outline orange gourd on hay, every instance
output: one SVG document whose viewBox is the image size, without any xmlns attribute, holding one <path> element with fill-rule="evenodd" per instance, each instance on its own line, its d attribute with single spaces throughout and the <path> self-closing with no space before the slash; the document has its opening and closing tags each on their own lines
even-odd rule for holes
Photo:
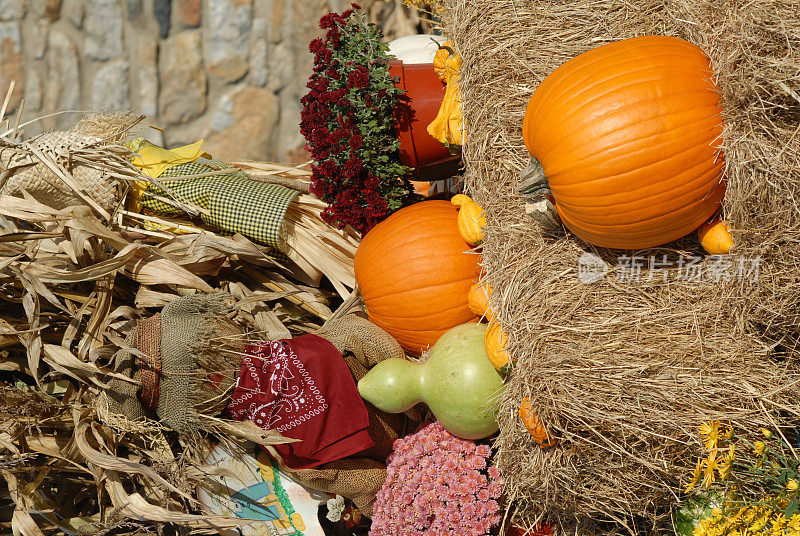
<svg viewBox="0 0 800 536">
<path fill-rule="evenodd" d="M 633 38 L 598 47 L 576 57 L 559 67 L 542 82 L 529 101 L 523 124 L 523 139 L 530 153 L 541 164 L 562 222 L 578 237 L 600 247 L 638 249 L 667 243 L 690 233 L 717 211 L 725 191 L 723 176 L 725 161 L 719 148 L 723 129 L 720 102 L 708 57 L 697 46 L 678 38 L 659 36 Z"/>
<path fill-rule="evenodd" d="M 726 222 L 721 219 L 719 215 L 715 215 L 712 219 L 704 223 L 698 229 L 698 237 L 701 244 L 707 253 L 714 255 L 723 255 L 729 253 L 734 244 L 728 229 Z"/>
<path fill-rule="evenodd" d="M 525 398 L 521 404 L 518 413 L 528 431 L 534 440 L 540 447 L 545 448 L 551 447 L 557 444 L 558 440 L 550 436 L 539 418 L 535 412 L 532 402 L 530 398 Z"/>
<path fill-rule="evenodd" d="M 401 209 L 370 230 L 360 244 L 354 260 L 355 276 L 370 320 L 392 335 L 409 354 L 418 355 L 426 348 L 433 345 L 444 332 L 460 324 L 477 320 L 476 315 L 468 308 L 467 295 L 470 287 L 480 272 L 478 255 L 466 253 L 471 248 L 460 236 L 457 223 L 457 208 L 447 201 L 434 200 L 418 203 Z"/>
<path fill-rule="evenodd" d="M 489 301 L 492 291 L 492 286 L 485 282 L 483 283 L 476 283 L 471 286 L 467 298 L 468 306 L 472 312 L 479 316 L 483 316 L 488 320 L 492 320 L 493 316 Z"/>
<path fill-rule="evenodd" d="M 511 365 L 512 359 L 507 349 L 508 341 L 507 335 L 502 329 L 499 323 L 492 321 L 488 326 L 484 336 L 484 346 L 488 357 L 490 361 L 496 369 L 503 373 L 507 372 Z"/>
</svg>

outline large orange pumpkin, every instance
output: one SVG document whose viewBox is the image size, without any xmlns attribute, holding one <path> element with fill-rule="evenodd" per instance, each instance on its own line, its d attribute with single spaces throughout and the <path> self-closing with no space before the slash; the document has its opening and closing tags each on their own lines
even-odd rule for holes
<svg viewBox="0 0 800 536">
<path fill-rule="evenodd" d="M 720 103 L 708 57 L 695 45 L 674 37 L 650 36 L 633 38 L 598 47 L 563 64 L 542 82 L 529 101 L 523 124 L 524 145 L 541 165 L 562 221 L 579 238 L 601 247 L 635 249 L 665 244 L 694 230 L 717 211 L 724 194 L 724 158 L 719 148 L 723 130 Z"/>
<path fill-rule="evenodd" d="M 370 230 L 362 240 L 355 257 L 355 276 L 370 320 L 392 335 L 409 354 L 418 355 L 429 346 L 433 345 L 443 333 L 453 327 L 478 319 L 467 305 L 467 294 L 473 282 L 479 275 L 479 255 L 467 253 L 471 248 L 460 236 L 457 223 L 458 209 L 447 201 L 436 200 L 421 202 L 399 210 Z"/>
</svg>

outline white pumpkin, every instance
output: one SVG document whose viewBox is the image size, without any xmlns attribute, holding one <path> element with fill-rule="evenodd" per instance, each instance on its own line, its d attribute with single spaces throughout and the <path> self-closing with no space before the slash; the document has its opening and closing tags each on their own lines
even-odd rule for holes
<svg viewBox="0 0 800 536">
<path fill-rule="evenodd" d="M 407 64 L 432 63 L 439 44 L 443 44 L 447 39 L 441 35 L 421 34 L 399 37 L 388 43 L 389 49 L 388 53 Z"/>
</svg>

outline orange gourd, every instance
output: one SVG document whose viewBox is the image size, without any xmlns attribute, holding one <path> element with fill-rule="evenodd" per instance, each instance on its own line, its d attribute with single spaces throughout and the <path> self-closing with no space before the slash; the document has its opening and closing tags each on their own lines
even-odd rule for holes
<svg viewBox="0 0 800 536">
<path fill-rule="evenodd" d="M 498 322 L 490 322 L 484 335 L 484 346 L 489 359 L 496 369 L 503 373 L 507 373 L 512 363 L 511 356 L 507 349 L 508 341 L 507 335 L 502 329 Z"/>
<path fill-rule="evenodd" d="M 485 282 L 483 283 L 476 283 L 471 286 L 467 298 L 468 306 L 472 312 L 479 316 L 483 316 L 488 320 L 492 320 L 493 316 L 489 301 L 492 291 L 492 286 Z"/>
<path fill-rule="evenodd" d="M 638 249 L 667 243 L 690 233 L 717 211 L 725 192 L 723 176 L 725 161 L 719 147 L 723 129 L 720 103 L 708 57 L 697 46 L 675 37 L 647 36 L 624 40 L 593 49 L 563 64 L 543 81 L 529 101 L 523 124 L 523 139 L 531 155 L 540 163 L 561 220 L 577 237 L 600 247 Z"/>
<path fill-rule="evenodd" d="M 539 418 L 534 411 L 533 405 L 531 399 L 526 397 L 521 404 L 518 413 L 528 431 L 534 440 L 540 447 L 545 448 L 551 447 L 557 444 L 558 440 L 550 436 Z"/>
<path fill-rule="evenodd" d="M 431 200 L 405 207 L 371 229 L 362 240 L 354 260 L 355 276 L 370 320 L 393 336 L 409 354 L 418 355 L 426 348 L 433 345 L 444 332 L 460 324 L 477 320 L 476 315 L 468 308 L 467 295 L 470 287 L 479 274 L 479 255 L 467 253 L 471 248 L 460 236 L 457 223 L 457 208 L 445 200 Z"/>
<path fill-rule="evenodd" d="M 698 237 L 701 244 L 707 253 L 714 255 L 723 255 L 729 253 L 734 244 L 728 229 L 726 222 L 721 219 L 719 215 L 715 215 L 712 219 L 704 223 L 698 229 Z"/>
</svg>

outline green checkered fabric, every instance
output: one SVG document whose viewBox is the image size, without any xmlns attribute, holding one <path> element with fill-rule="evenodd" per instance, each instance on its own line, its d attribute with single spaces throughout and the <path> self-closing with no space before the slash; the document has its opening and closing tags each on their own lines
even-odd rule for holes
<svg viewBox="0 0 800 536">
<path fill-rule="evenodd" d="M 140 199 L 143 206 L 155 213 L 170 216 L 182 215 L 185 211 L 161 199 L 173 199 L 205 209 L 209 213 L 200 215 L 202 220 L 228 234 L 239 233 L 254 241 L 272 248 L 276 257 L 286 260 L 281 253 L 281 233 L 287 208 L 298 192 L 283 186 L 255 181 L 247 174 L 241 171 L 205 177 L 186 178 L 187 175 L 196 175 L 228 169 L 229 165 L 218 160 L 201 158 L 194 162 L 180 164 L 165 171 L 156 181 L 170 192 L 151 183 Z"/>
</svg>

